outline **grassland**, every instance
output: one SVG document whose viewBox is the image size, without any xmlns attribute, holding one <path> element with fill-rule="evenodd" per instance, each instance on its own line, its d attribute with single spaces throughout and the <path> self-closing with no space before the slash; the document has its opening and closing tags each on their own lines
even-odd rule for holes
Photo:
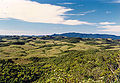
<svg viewBox="0 0 120 83">
<path fill-rule="evenodd" d="M 120 58 L 120 50 L 119 52 L 120 46 L 120 42 L 119 40 L 105 39 L 97 38 L 99 39 L 87 38 L 77 38 L 57 37 L 47 36 L 39 37 L 35 37 L 9 36 L 5 36 L 0 39 L 0 83 L 118 83 L 120 82 L 119 77 L 120 79 L 120 62 L 119 64 Z"/>
<path fill-rule="evenodd" d="M 72 43 L 63 41 L 53 40 L 45 40 L 38 38 L 34 40 L 32 38 L 32 41 L 28 42 L 21 40 L 15 40 L 17 39 L 13 40 L 13 39 L 8 41 L 6 40 L 8 39 L 2 39 L 7 41 L 6 42 L 0 43 L 2 44 L 6 44 L 10 42 L 14 42 L 18 41 L 27 42 L 23 45 L 17 45 L 13 44 L 6 46 L 1 46 L 0 49 L 0 58 L 8 59 L 13 58 L 23 58 L 38 57 L 46 57 L 53 56 L 57 56 L 61 53 L 68 50 L 86 50 L 93 49 L 97 49 L 100 47 L 85 44 L 85 42 L 81 41 L 76 43 Z"/>
</svg>

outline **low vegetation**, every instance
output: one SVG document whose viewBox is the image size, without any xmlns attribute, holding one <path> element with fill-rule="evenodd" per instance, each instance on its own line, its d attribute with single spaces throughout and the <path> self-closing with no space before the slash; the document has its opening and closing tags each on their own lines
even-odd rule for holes
<svg viewBox="0 0 120 83">
<path fill-rule="evenodd" d="M 5 36 L 0 38 L 0 83 L 119 83 L 120 81 L 120 50 L 119 52 L 120 46 L 120 42 L 119 40 L 107 39 L 95 38 L 97 39 L 91 38 L 72 38 L 57 36 L 56 37 L 52 36 L 37 37 L 21 36 Z"/>
</svg>

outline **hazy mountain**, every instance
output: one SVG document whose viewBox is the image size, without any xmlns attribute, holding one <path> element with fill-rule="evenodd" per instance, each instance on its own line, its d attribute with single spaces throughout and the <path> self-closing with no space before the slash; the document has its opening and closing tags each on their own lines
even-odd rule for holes
<svg viewBox="0 0 120 83">
<path fill-rule="evenodd" d="M 79 33 L 71 32 L 73 33 L 68 33 L 58 34 L 54 34 L 51 36 L 63 36 L 70 37 L 74 37 L 87 38 L 109 38 L 116 39 L 120 39 L 120 36 L 113 35 L 103 34 L 89 34 Z"/>
</svg>

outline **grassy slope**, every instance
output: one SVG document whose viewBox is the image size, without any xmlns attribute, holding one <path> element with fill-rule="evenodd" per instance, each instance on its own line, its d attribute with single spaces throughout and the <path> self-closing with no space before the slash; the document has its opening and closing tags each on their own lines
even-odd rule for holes
<svg viewBox="0 0 120 83">
<path fill-rule="evenodd" d="M 47 41 L 46 43 L 41 43 L 43 44 L 39 43 L 35 43 L 35 41 L 30 42 L 25 44 L 26 45 L 13 45 L 2 47 L 0 47 L 0 53 L 1 57 L 0 58 L 5 58 L 3 59 L 10 58 L 29 58 L 34 56 L 35 57 L 40 57 L 44 56 L 47 57 L 52 56 L 56 56 L 61 53 L 68 50 L 85 50 L 92 49 L 96 49 L 99 47 L 84 44 L 84 42 L 74 43 L 63 42 L 61 41 L 47 40 Z M 46 40 L 39 40 L 42 41 L 46 41 Z"/>
</svg>

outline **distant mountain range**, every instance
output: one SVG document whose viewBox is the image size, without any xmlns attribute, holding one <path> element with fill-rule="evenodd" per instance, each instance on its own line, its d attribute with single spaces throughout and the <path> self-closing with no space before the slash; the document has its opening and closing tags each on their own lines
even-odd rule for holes
<svg viewBox="0 0 120 83">
<path fill-rule="evenodd" d="M 54 34 L 51 36 L 61 36 L 70 37 L 74 37 L 87 38 L 109 38 L 116 39 L 120 39 L 120 36 L 113 35 L 103 34 L 87 34 L 79 33 L 71 32 L 73 33 L 68 33 L 58 34 Z"/>
</svg>

